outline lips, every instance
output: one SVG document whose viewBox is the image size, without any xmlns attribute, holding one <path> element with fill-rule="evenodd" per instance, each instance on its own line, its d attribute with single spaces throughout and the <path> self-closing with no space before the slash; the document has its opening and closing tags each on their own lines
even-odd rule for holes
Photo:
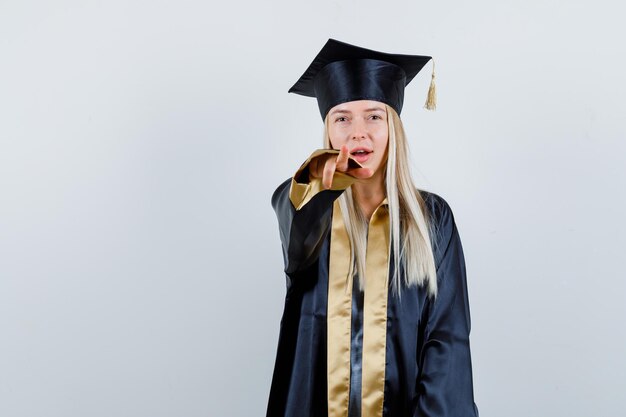
<svg viewBox="0 0 626 417">
<path fill-rule="evenodd" d="M 370 155 L 373 151 L 367 148 L 362 147 L 358 147 L 351 150 L 350 153 L 353 159 L 357 160 L 360 163 L 367 161 L 369 159 Z"/>
<path fill-rule="evenodd" d="M 350 154 L 354 156 L 361 155 L 369 154 L 372 153 L 372 150 L 362 147 L 357 147 L 359 148 L 355 148 L 350 151 Z"/>
</svg>

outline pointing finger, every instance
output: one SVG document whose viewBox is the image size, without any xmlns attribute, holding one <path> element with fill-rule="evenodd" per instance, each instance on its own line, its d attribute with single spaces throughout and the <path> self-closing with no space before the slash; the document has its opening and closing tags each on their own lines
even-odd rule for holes
<svg viewBox="0 0 626 417">
<path fill-rule="evenodd" d="M 337 158 L 336 165 L 336 169 L 339 171 L 343 172 L 347 171 L 348 167 L 348 163 L 349 155 L 348 147 L 347 145 L 343 145 L 340 150 L 340 152 Z"/>
</svg>

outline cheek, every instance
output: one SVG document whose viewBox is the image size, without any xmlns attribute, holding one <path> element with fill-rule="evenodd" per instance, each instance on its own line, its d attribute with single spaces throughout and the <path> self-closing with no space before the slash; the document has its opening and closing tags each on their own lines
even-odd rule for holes
<svg viewBox="0 0 626 417">
<path fill-rule="evenodd" d="M 386 148 L 388 144 L 388 133 L 387 129 L 385 129 L 378 132 L 378 133 L 375 137 L 377 147 L 384 148 Z"/>
<path fill-rule="evenodd" d="M 341 148 L 342 145 L 346 143 L 345 139 L 342 138 L 342 134 L 341 136 L 337 131 L 333 131 L 333 129 L 329 129 L 329 136 L 330 144 L 333 149 L 337 149 Z"/>
</svg>

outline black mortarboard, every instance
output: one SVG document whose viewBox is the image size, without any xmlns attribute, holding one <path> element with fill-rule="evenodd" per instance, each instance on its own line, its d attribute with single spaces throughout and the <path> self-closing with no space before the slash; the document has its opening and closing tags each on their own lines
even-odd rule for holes
<svg viewBox="0 0 626 417">
<path fill-rule="evenodd" d="M 331 108 L 340 103 L 358 100 L 373 100 L 386 103 L 400 114 L 403 103 L 405 87 L 432 57 L 415 55 L 390 54 L 359 47 L 335 40 L 329 39 L 299 80 L 290 88 L 288 92 L 317 98 L 319 109 L 323 120 Z M 428 99 L 425 108 L 435 109 L 434 65 Z"/>
</svg>

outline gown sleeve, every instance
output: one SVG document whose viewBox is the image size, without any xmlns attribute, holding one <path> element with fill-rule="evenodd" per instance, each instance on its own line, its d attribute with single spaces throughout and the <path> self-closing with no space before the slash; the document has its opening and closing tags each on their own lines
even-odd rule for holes
<svg viewBox="0 0 626 417">
<path fill-rule="evenodd" d="M 320 149 L 315 151 L 301 166 L 292 178 L 284 182 L 277 188 L 272 197 L 272 205 L 277 215 L 285 265 L 285 272 L 290 278 L 297 272 L 311 265 L 317 258 L 323 242 L 330 228 L 333 201 L 340 196 L 342 192 L 356 181 L 355 177 L 339 172 L 335 172 L 331 188 L 327 190 L 323 188 L 321 177 L 309 180 L 308 173 L 308 165 L 316 157 L 326 153 L 339 154 L 337 150 Z M 350 159 L 350 164 L 357 164 L 355 160 Z"/>
<path fill-rule="evenodd" d="M 444 252 L 438 257 L 437 273 L 438 291 L 436 299 L 429 298 L 426 307 L 427 315 L 423 338 L 423 344 L 419 359 L 419 372 L 417 384 L 417 405 L 414 417 L 478 417 L 478 410 L 474 401 L 469 337 L 470 329 L 470 315 L 464 255 L 459 235 L 451 209 L 445 201 L 439 197 L 441 217 L 439 222 L 440 250 Z"/>
</svg>

